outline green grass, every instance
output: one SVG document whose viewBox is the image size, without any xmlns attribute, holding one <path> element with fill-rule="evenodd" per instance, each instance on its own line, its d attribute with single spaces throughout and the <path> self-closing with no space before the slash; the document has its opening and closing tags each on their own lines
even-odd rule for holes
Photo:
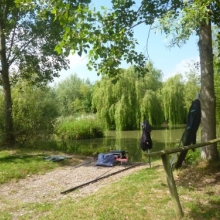
<svg viewBox="0 0 220 220">
<path fill-rule="evenodd" d="M 14 180 L 15 182 L 19 179 L 24 178 L 28 175 L 39 173 L 41 174 L 56 167 L 56 164 L 49 163 L 43 160 L 43 156 L 41 155 L 32 155 L 23 153 L 23 154 L 18 153 L 14 152 L 3 151 L 1 152 L 0 153 L 0 184 Z"/>
<path fill-rule="evenodd" d="M 119 181 L 99 190 L 98 192 L 91 195 L 78 201 L 73 201 L 72 199 L 68 199 L 60 203 L 59 206 L 55 206 L 47 215 L 40 219 L 94 219 L 98 220 L 107 219 L 117 219 L 121 220 L 128 219 L 178 219 L 175 214 L 174 208 L 167 185 L 166 179 L 162 165 L 157 165 L 158 161 L 151 169 L 149 168 L 139 171 L 123 178 Z M 178 190 L 181 204 L 183 209 L 184 215 L 183 219 L 194 219 L 198 220 L 209 219 L 215 220 L 220 219 L 220 189 L 219 184 L 214 182 L 208 186 L 205 181 L 211 173 L 213 178 L 217 178 L 216 181 L 218 180 L 218 175 L 215 175 L 219 169 L 220 163 L 217 163 L 217 166 L 206 166 L 202 171 L 200 167 L 194 166 L 186 169 L 184 168 L 180 171 L 175 171 L 174 176 L 178 175 L 180 179 L 177 183 Z M 192 174 L 197 173 L 196 179 L 187 171 L 193 171 Z M 200 183 L 196 185 L 197 178 L 200 178 Z M 192 189 L 189 183 L 194 184 L 194 189 Z M 186 174 L 189 179 L 186 182 Z"/>
<path fill-rule="evenodd" d="M 156 167 L 151 169 L 144 169 L 136 173 L 123 178 L 120 182 L 114 183 L 85 198 L 84 198 L 79 201 L 75 201 L 71 199 L 67 199 L 58 205 L 54 205 L 53 209 L 45 216 L 40 219 L 94 219 L 120 219 L 118 220 L 127 219 L 160 219 L 161 216 L 167 216 L 168 219 L 175 215 L 169 195 L 167 192 L 167 188 L 166 184 L 157 181 L 161 175 L 161 171 L 155 173 Z"/>
<path fill-rule="evenodd" d="M 34 174 L 43 174 L 60 166 L 62 166 L 69 163 L 75 164 L 78 162 L 73 159 L 68 161 L 61 161 L 58 163 L 52 163 L 54 162 L 44 160 L 44 157 L 48 157 L 47 156 L 60 154 L 63 155 L 63 153 L 59 152 L 51 152 L 53 151 L 45 152 L 33 151 L 29 149 L 24 149 L 22 150 L 0 151 L 0 184 L 6 183 L 12 181 L 18 181 L 18 180 Z"/>
<path fill-rule="evenodd" d="M 88 196 L 80 199 L 73 199 L 67 194 L 65 199 L 58 201 L 54 201 L 38 203 L 19 203 L 14 204 L 1 197 L 1 201 L 6 205 L 2 208 L 0 202 L 0 219 L 5 219 L 10 220 L 14 219 L 13 213 L 18 213 L 18 210 L 22 210 L 22 215 L 15 217 L 19 220 L 34 219 L 39 219 L 44 220 L 49 219 L 70 220 L 74 219 L 91 220 L 91 219 L 98 220 L 113 219 L 123 220 L 127 219 L 132 220 L 140 219 L 147 220 L 162 219 L 173 220 L 177 219 L 174 208 L 167 185 L 166 179 L 161 160 L 152 162 L 152 168 L 144 168 L 134 173 L 124 177 L 119 181 L 102 188 Z M 208 219 L 215 220 L 220 219 L 220 187 L 219 183 L 220 179 L 219 173 L 220 167 L 220 162 L 209 164 L 200 162 L 196 165 L 187 165 L 183 167 L 178 171 L 174 171 L 177 187 L 184 214 L 183 220 L 202 220 Z M 43 154 L 30 153 L 22 154 L 15 151 L 8 152 L 6 151 L 0 151 L 0 177 L 4 174 L 11 173 L 3 182 L 12 181 L 23 178 L 31 173 L 43 173 L 62 165 L 62 163 L 53 163 L 42 160 Z"/>
</svg>

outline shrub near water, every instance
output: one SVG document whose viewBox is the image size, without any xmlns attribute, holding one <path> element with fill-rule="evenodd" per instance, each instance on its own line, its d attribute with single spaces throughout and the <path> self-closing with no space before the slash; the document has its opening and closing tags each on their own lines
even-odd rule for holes
<svg viewBox="0 0 220 220">
<path fill-rule="evenodd" d="M 58 138 L 61 139 L 83 139 L 96 138 L 103 137 L 104 132 L 101 126 L 101 122 L 98 120 L 92 117 L 84 117 L 82 118 L 75 119 L 69 118 L 65 118 L 61 120 L 58 121 L 56 126 L 55 127 L 55 132 Z"/>
</svg>

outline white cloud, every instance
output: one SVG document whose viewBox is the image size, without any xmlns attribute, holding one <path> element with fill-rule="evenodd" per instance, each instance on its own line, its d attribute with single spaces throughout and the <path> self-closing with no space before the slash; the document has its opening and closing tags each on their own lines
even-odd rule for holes
<svg viewBox="0 0 220 220">
<path fill-rule="evenodd" d="M 77 74 L 79 78 L 84 79 L 88 79 L 92 82 L 94 82 L 99 79 L 100 79 L 99 75 L 98 77 L 95 71 L 89 71 L 86 65 L 88 61 L 88 59 L 86 55 L 85 55 L 81 57 L 77 54 L 72 55 L 71 53 L 68 58 L 70 62 L 69 65 L 70 68 L 67 70 L 61 70 L 60 75 L 60 77 L 54 79 L 54 83 L 58 83 L 67 78 L 71 75 L 73 74 Z"/>
<path fill-rule="evenodd" d="M 188 72 L 192 69 L 194 68 L 194 64 L 195 62 L 199 62 L 199 57 L 189 57 L 191 58 L 187 58 L 182 60 L 174 66 L 175 67 L 169 70 L 164 72 L 164 77 L 163 79 L 165 80 L 177 74 L 183 74 L 183 75 L 187 72 Z"/>
</svg>

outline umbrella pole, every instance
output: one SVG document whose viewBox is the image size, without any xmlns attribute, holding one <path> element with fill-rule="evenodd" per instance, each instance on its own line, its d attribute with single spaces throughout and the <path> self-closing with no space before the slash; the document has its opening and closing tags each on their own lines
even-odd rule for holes
<svg viewBox="0 0 220 220">
<path fill-rule="evenodd" d="M 149 163 L 151 169 L 151 164 L 150 155 L 149 157 Z M 150 149 L 148 149 L 148 155 L 150 153 Z"/>
</svg>

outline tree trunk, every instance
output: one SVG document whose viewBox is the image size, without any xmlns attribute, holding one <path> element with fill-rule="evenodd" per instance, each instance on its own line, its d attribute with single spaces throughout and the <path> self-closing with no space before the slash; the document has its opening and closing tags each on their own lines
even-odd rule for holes
<svg viewBox="0 0 220 220">
<path fill-rule="evenodd" d="M 204 21 L 200 26 L 199 35 L 199 44 L 198 42 L 199 48 L 200 57 L 201 75 L 201 92 L 200 96 L 202 117 L 201 120 L 201 128 L 202 142 L 206 142 L 216 138 L 216 102 L 214 88 L 214 79 L 213 60 L 212 37 L 211 24 L 210 20 L 208 23 Z M 217 145 L 216 143 L 202 148 L 201 157 L 207 160 L 216 160 L 219 158 L 217 149 Z"/>
<path fill-rule="evenodd" d="M 9 77 L 9 69 L 6 56 L 6 44 L 4 32 L 4 26 L 1 22 L 0 25 L 0 53 L 1 69 L 1 73 L 2 83 L 4 94 L 4 108 L 5 128 L 5 143 L 8 145 L 13 145 L 14 143 L 13 125 L 12 112 L 12 106 L 11 91 Z"/>
</svg>

